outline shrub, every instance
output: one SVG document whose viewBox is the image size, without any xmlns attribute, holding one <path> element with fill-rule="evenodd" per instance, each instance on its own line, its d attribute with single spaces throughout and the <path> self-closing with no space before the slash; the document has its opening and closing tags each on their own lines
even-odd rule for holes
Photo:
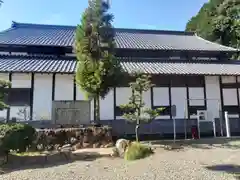
<svg viewBox="0 0 240 180">
<path fill-rule="evenodd" d="M 25 124 L 16 123 L 13 123 L 9 124 L 1 124 L 0 127 L 0 136 L 2 136 L 2 139 L 1 148 L 7 151 L 13 150 L 19 152 L 24 152 L 33 142 L 35 138 L 36 133 L 34 128 L 30 126 Z"/>
<path fill-rule="evenodd" d="M 154 153 L 153 152 L 153 151 L 149 146 L 141 144 L 142 143 L 137 142 L 133 142 L 128 148 L 125 153 L 124 158 L 127 160 L 131 160 L 129 161 L 134 160 L 141 159 L 149 156 Z"/>
</svg>

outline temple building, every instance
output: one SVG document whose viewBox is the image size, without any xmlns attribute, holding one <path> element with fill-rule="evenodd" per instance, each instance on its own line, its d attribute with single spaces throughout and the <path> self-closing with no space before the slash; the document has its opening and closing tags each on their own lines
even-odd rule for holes
<svg viewBox="0 0 240 180">
<path fill-rule="evenodd" d="M 208 41 L 191 32 L 156 30 L 124 29 L 116 28 L 116 55 L 124 71 L 130 73 L 141 71 L 151 75 L 155 86 L 143 95 L 146 106 L 154 108 L 161 107 L 166 108 L 155 121 L 141 127 L 140 132 L 144 134 L 152 134 L 171 135 L 173 131 L 172 119 L 176 119 L 176 131 L 178 136 L 182 136 L 190 131 L 192 124 L 196 126 L 199 112 L 206 113 L 200 124 L 202 133 L 213 135 L 213 126 L 218 136 L 225 131 L 223 112 L 227 110 L 230 120 L 231 135 L 240 135 L 240 61 L 230 60 L 233 54 L 238 53 L 239 50 Z M 55 111 L 65 107 L 57 107 L 57 102 L 76 103 L 67 110 L 72 111 L 75 107 L 80 107 L 79 112 L 79 123 L 87 123 L 93 120 L 93 102 L 85 101 L 83 94 L 74 82 L 74 76 L 76 64 L 76 58 L 73 52 L 76 26 L 67 26 L 30 24 L 13 22 L 10 28 L 0 33 L 0 78 L 11 81 L 12 85 L 7 102 L 11 108 L 0 111 L 0 116 L 2 120 L 14 118 L 18 121 L 40 121 L 57 123 Z M 122 119 L 122 112 L 119 106 L 128 102 L 131 91 L 127 82 L 119 87 L 113 88 L 101 103 L 100 115 L 102 123 L 111 125 L 116 133 L 129 134 L 134 134 L 134 126 Z M 174 104 L 176 108 L 176 114 L 172 115 L 171 108 Z M 64 118 L 64 113 L 59 118 L 61 123 Z"/>
</svg>

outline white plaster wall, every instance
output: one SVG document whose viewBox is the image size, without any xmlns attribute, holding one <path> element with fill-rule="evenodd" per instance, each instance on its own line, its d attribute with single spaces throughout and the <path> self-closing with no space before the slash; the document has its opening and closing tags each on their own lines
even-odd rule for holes
<svg viewBox="0 0 240 180">
<path fill-rule="evenodd" d="M 84 93 L 80 88 L 80 86 L 79 88 L 76 84 L 76 100 L 87 100 L 84 94 Z"/>
<path fill-rule="evenodd" d="M 6 119 L 7 115 L 7 111 L 5 108 L 4 110 L 0 111 L 0 121 Z M 0 79 L 3 80 L 7 80 L 8 82 L 9 78 L 9 74 L 7 73 L 0 73 Z"/>
<path fill-rule="evenodd" d="M 55 96 L 54 100 L 73 100 L 73 75 L 63 74 L 57 74 L 55 78 Z"/>
<path fill-rule="evenodd" d="M 120 105 L 128 103 L 129 99 L 129 98 L 131 95 L 131 88 L 127 87 L 122 87 L 120 88 L 116 88 L 116 106 L 120 106 Z M 116 119 L 120 119 L 123 117 L 121 116 L 116 116 Z"/>
<path fill-rule="evenodd" d="M 52 102 L 52 74 L 35 74 L 34 77 L 34 92 L 33 97 L 33 120 L 51 120 Z"/>
<path fill-rule="evenodd" d="M 156 106 L 169 106 L 170 102 L 169 101 L 169 88 L 165 87 L 154 87 L 153 90 L 153 105 Z M 170 115 L 165 115 L 167 116 L 159 116 L 155 119 L 169 119 L 170 117 Z"/>
<path fill-rule="evenodd" d="M 113 120 L 114 118 L 114 92 L 115 91 L 111 90 L 110 91 L 105 98 L 100 100 L 100 119 L 103 120 Z"/>
<path fill-rule="evenodd" d="M 12 76 L 12 88 L 31 88 L 31 74 L 29 73 L 30 74 L 17 73 L 13 73 Z"/>
<path fill-rule="evenodd" d="M 12 76 L 12 83 L 11 81 L 12 88 L 31 88 L 31 74 L 29 73 L 13 73 Z M 11 106 L 10 109 L 10 119 L 15 118 L 19 121 L 24 120 L 23 115 L 24 114 L 20 113 L 20 110 L 23 110 L 25 107 L 27 110 L 27 116 L 29 116 L 30 110 L 30 106 Z M 27 120 L 29 120 L 28 118 Z"/>
<path fill-rule="evenodd" d="M 223 89 L 223 101 L 224 105 L 238 105 L 237 98 L 237 90 L 236 88 L 230 89 L 225 89 L 227 88 Z"/>
<path fill-rule="evenodd" d="M 186 92 L 186 88 L 184 87 L 177 87 L 175 88 L 171 88 L 171 95 L 172 101 L 172 105 L 176 105 L 176 106 L 177 111 L 176 118 L 185 118 L 186 114 L 186 111 L 185 110 L 187 106 L 186 100 L 187 98 Z"/>
<path fill-rule="evenodd" d="M 189 105 L 192 106 L 203 106 L 204 104 L 204 88 L 196 87 L 193 87 L 189 88 Z"/>
<path fill-rule="evenodd" d="M 143 93 L 143 100 L 145 104 L 145 107 L 150 108 L 151 108 L 151 91 L 149 90 Z"/>
<path fill-rule="evenodd" d="M 222 79 L 222 83 L 235 83 L 236 81 L 236 77 L 234 76 L 222 76 L 221 79 Z"/>
<path fill-rule="evenodd" d="M 207 106 L 208 116 L 209 120 L 213 120 L 215 118 L 219 118 L 219 112 L 221 109 L 221 99 L 220 92 L 219 77 L 217 76 L 205 76 L 206 96 L 207 102 Z"/>
</svg>

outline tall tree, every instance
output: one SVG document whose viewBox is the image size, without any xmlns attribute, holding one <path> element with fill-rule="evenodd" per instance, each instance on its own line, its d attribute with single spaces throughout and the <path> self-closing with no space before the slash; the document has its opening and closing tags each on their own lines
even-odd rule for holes
<svg viewBox="0 0 240 180">
<path fill-rule="evenodd" d="M 240 0 L 211 0 L 207 3 L 205 3 L 196 16 L 192 17 L 186 26 L 186 31 L 193 31 L 202 37 L 211 41 L 217 42 L 223 45 L 230 46 L 236 48 L 240 48 Z"/>
<path fill-rule="evenodd" d="M 105 98 L 111 88 L 117 86 L 119 81 L 119 76 L 121 73 L 121 69 L 119 63 L 115 57 L 114 54 L 115 45 L 114 40 L 115 34 L 113 26 L 112 27 L 113 15 L 107 12 L 110 8 L 109 3 L 102 0 L 89 0 L 89 4 L 82 16 L 81 24 L 77 25 L 76 35 L 76 39 L 75 48 L 77 57 L 76 82 L 82 91 L 86 94 L 87 98 L 91 100 L 94 99 L 95 104 L 94 109 L 94 117 L 95 121 L 99 122 L 100 118 L 100 98 Z"/>
</svg>

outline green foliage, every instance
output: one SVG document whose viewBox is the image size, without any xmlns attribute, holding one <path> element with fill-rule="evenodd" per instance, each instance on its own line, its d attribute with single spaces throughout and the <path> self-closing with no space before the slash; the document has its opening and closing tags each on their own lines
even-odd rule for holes
<svg viewBox="0 0 240 180">
<path fill-rule="evenodd" d="M 36 136 L 34 128 L 28 125 L 24 124 L 16 123 L 12 123 L 14 124 L 1 124 L 0 127 L 0 135 L 2 138 L 2 143 L 0 148 L 1 148 L 7 151 L 13 150 L 19 152 L 24 152 L 33 142 Z"/>
<path fill-rule="evenodd" d="M 119 77 L 121 73 L 121 69 L 118 61 L 114 56 L 114 48 L 115 46 L 114 41 L 115 33 L 112 24 L 113 19 L 113 15 L 106 12 L 109 10 L 109 4 L 104 1 L 100 0 L 90 0 L 88 8 L 85 11 L 82 17 L 81 24 L 77 26 L 75 49 L 77 57 L 76 81 L 81 90 L 85 93 L 87 98 L 90 99 L 94 98 L 96 101 L 96 108 L 94 112 L 95 118 L 100 119 L 99 110 L 99 97 L 104 98 L 109 92 L 110 88 L 114 87 L 118 85 Z"/>
<path fill-rule="evenodd" d="M 5 104 L 4 100 L 5 98 L 8 94 L 8 89 L 11 85 L 9 81 L 1 80 L 0 81 L 0 110 L 2 110 L 9 107 L 7 106 L 9 105 Z"/>
<path fill-rule="evenodd" d="M 141 123 L 146 122 L 144 123 L 148 123 L 155 119 L 163 109 L 164 108 L 159 108 L 154 110 L 150 108 L 146 108 L 145 106 L 145 102 L 143 100 L 143 93 L 149 90 L 153 85 L 150 80 L 150 76 L 145 74 L 137 73 L 136 76 L 136 81 L 129 84 L 132 90 L 132 94 L 129 100 L 128 104 L 122 105 L 119 107 L 125 112 L 123 116 L 128 121 L 136 123 L 136 129 L 135 127 L 136 135 L 136 141 L 138 141 L 138 129 Z"/>
<path fill-rule="evenodd" d="M 151 155 L 152 153 L 153 155 L 153 151 L 149 146 L 141 144 L 141 143 L 138 142 L 135 142 L 131 143 L 131 144 L 126 151 L 124 155 L 124 159 L 131 161 L 134 160 L 142 159 L 147 157 Z"/>
<path fill-rule="evenodd" d="M 240 0 L 210 0 L 209 2 L 205 3 L 196 16 L 192 17 L 186 26 L 186 31 L 193 31 L 202 37 L 211 41 L 217 42 L 223 45 L 230 46 L 236 48 L 240 48 L 240 18 L 239 20 L 240 14 Z"/>
</svg>

